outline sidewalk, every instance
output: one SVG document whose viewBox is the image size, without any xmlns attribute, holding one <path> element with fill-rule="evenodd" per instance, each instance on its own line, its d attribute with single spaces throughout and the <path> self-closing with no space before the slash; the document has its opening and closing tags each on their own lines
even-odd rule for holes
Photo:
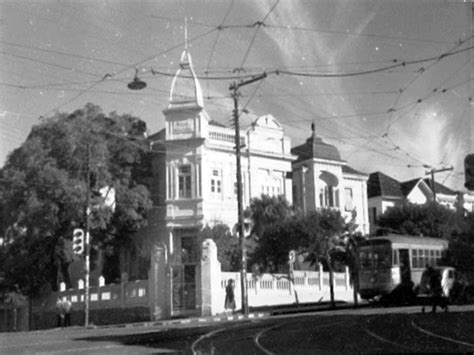
<svg viewBox="0 0 474 355">
<path fill-rule="evenodd" d="M 312 303 L 310 304 L 303 304 L 297 305 L 295 304 L 275 306 L 261 307 L 251 310 L 247 316 L 238 313 L 229 315 L 225 314 L 220 314 L 212 316 L 203 316 L 184 318 L 154 321 L 120 324 L 102 325 L 98 326 L 92 325 L 87 328 L 90 329 L 125 328 L 146 327 L 180 325 L 187 325 L 207 323 L 250 320 L 267 318 L 279 315 L 323 311 L 330 309 L 330 303 Z M 344 309 L 353 307 L 353 303 L 342 303 L 336 302 L 336 309 Z"/>
<path fill-rule="evenodd" d="M 147 327 L 159 326 L 176 325 L 182 324 L 182 325 L 202 323 L 211 323 L 229 321 L 234 321 L 249 320 L 261 318 L 265 318 L 271 316 L 270 312 L 251 312 L 246 316 L 242 314 L 236 314 L 230 315 L 222 314 L 211 316 L 207 316 L 184 318 L 155 321 L 142 322 L 123 324 L 116 324 L 96 326 L 92 325 L 87 328 L 90 329 L 94 329 L 101 328 L 99 329 L 114 328 L 124 328 Z"/>
</svg>

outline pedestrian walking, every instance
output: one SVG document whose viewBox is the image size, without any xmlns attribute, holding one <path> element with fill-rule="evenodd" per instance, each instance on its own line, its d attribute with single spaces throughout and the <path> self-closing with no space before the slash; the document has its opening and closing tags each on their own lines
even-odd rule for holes
<svg viewBox="0 0 474 355">
<path fill-rule="evenodd" d="M 436 272 L 433 272 L 429 281 L 432 300 L 432 312 L 435 313 L 438 305 L 443 308 L 447 309 L 447 305 L 445 305 L 442 299 L 443 291 L 441 281 L 441 277 L 440 273 Z"/>
<path fill-rule="evenodd" d="M 226 314 L 229 309 L 232 313 L 235 313 L 236 303 L 235 305 L 234 285 L 234 281 L 231 279 L 229 279 L 227 284 L 226 289 L 225 306 L 224 304 Z"/>
<path fill-rule="evenodd" d="M 68 298 L 64 303 L 65 313 L 65 317 L 64 319 L 65 323 L 65 327 L 71 326 L 71 314 L 72 304 L 70 300 Z"/>
<path fill-rule="evenodd" d="M 65 305 L 61 297 L 58 297 L 57 300 L 56 304 L 57 318 L 57 326 L 62 328 L 65 324 Z"/>
</svg>

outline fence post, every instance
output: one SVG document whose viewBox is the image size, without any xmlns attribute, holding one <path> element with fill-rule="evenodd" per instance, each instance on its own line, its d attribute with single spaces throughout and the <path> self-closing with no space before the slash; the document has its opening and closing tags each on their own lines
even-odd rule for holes
<svg viewBox="0 0 474 355">
<path fill-rule="evenodd" d="M 318 263 L 319 271 L 319 289 L 322 290 L 323 288 L 323 276 L 324 278 L 323 269 L 323 265 L 320 263 Z"/>
<path fill-rule="evenodd" d="M 350 286 L 350 279 L 349 270 L 348 266 L 345 266 L 345 278 L 346 290 L 348 290 Z"/>
<path fill-rule="evenodd" d="M 123 272 L 121 276 L 121 284 L 120 282 L 121 290 L 121 306 L 123 309 L 125 305 L 126 291 L 126 285 L 128 281 L 128 276 L 127 272 Z"/>
<path fill-rule="evenodd" d="M 208 316 L 216 314 L 222 307 L 224 300 L 216 299 L 220 293 L 221 285 L 221 266 L 217 256 L 217 248 L 215 242 L 211 239 L 206 239 L 202 244 L 201 273 L 201 316 Z"/>
</svg>

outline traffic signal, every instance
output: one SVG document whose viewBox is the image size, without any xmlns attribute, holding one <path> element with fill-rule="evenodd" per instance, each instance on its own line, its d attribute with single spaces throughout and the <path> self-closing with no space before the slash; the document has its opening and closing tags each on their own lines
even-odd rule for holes
<svg viewBox="0 0 474 355">
<path fill-rule="evenodd" d="M 473 191 L 474 189 L 474 154 L 470 154 L 465 157 L 464 163 L 465 167 L 465 183 L 464 185 L 468 190 Z"/>
<path fill-rule="evenodd" d="M 74 254 L 78 255 L 83 254 L 84 250 L 84 231 L 81 229 L 74 229 L 73 234 L 73 246 L 72 246 Z"/>
</svg>

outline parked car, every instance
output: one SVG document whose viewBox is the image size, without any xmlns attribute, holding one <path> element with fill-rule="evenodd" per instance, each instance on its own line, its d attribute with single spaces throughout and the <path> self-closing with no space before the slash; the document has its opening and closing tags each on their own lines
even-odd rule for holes
<svg viewBox="0 0 474 355">
<path fill-rule="evenodd" d="M 450 291 L 449 296 L 450 302 L 454 304 L 465 304 L 474 303 L 474 283 L 470 283 L 466 277 L 460 272 L 456 271 L 455 274 L 453 286 Z"/>
</svg>

